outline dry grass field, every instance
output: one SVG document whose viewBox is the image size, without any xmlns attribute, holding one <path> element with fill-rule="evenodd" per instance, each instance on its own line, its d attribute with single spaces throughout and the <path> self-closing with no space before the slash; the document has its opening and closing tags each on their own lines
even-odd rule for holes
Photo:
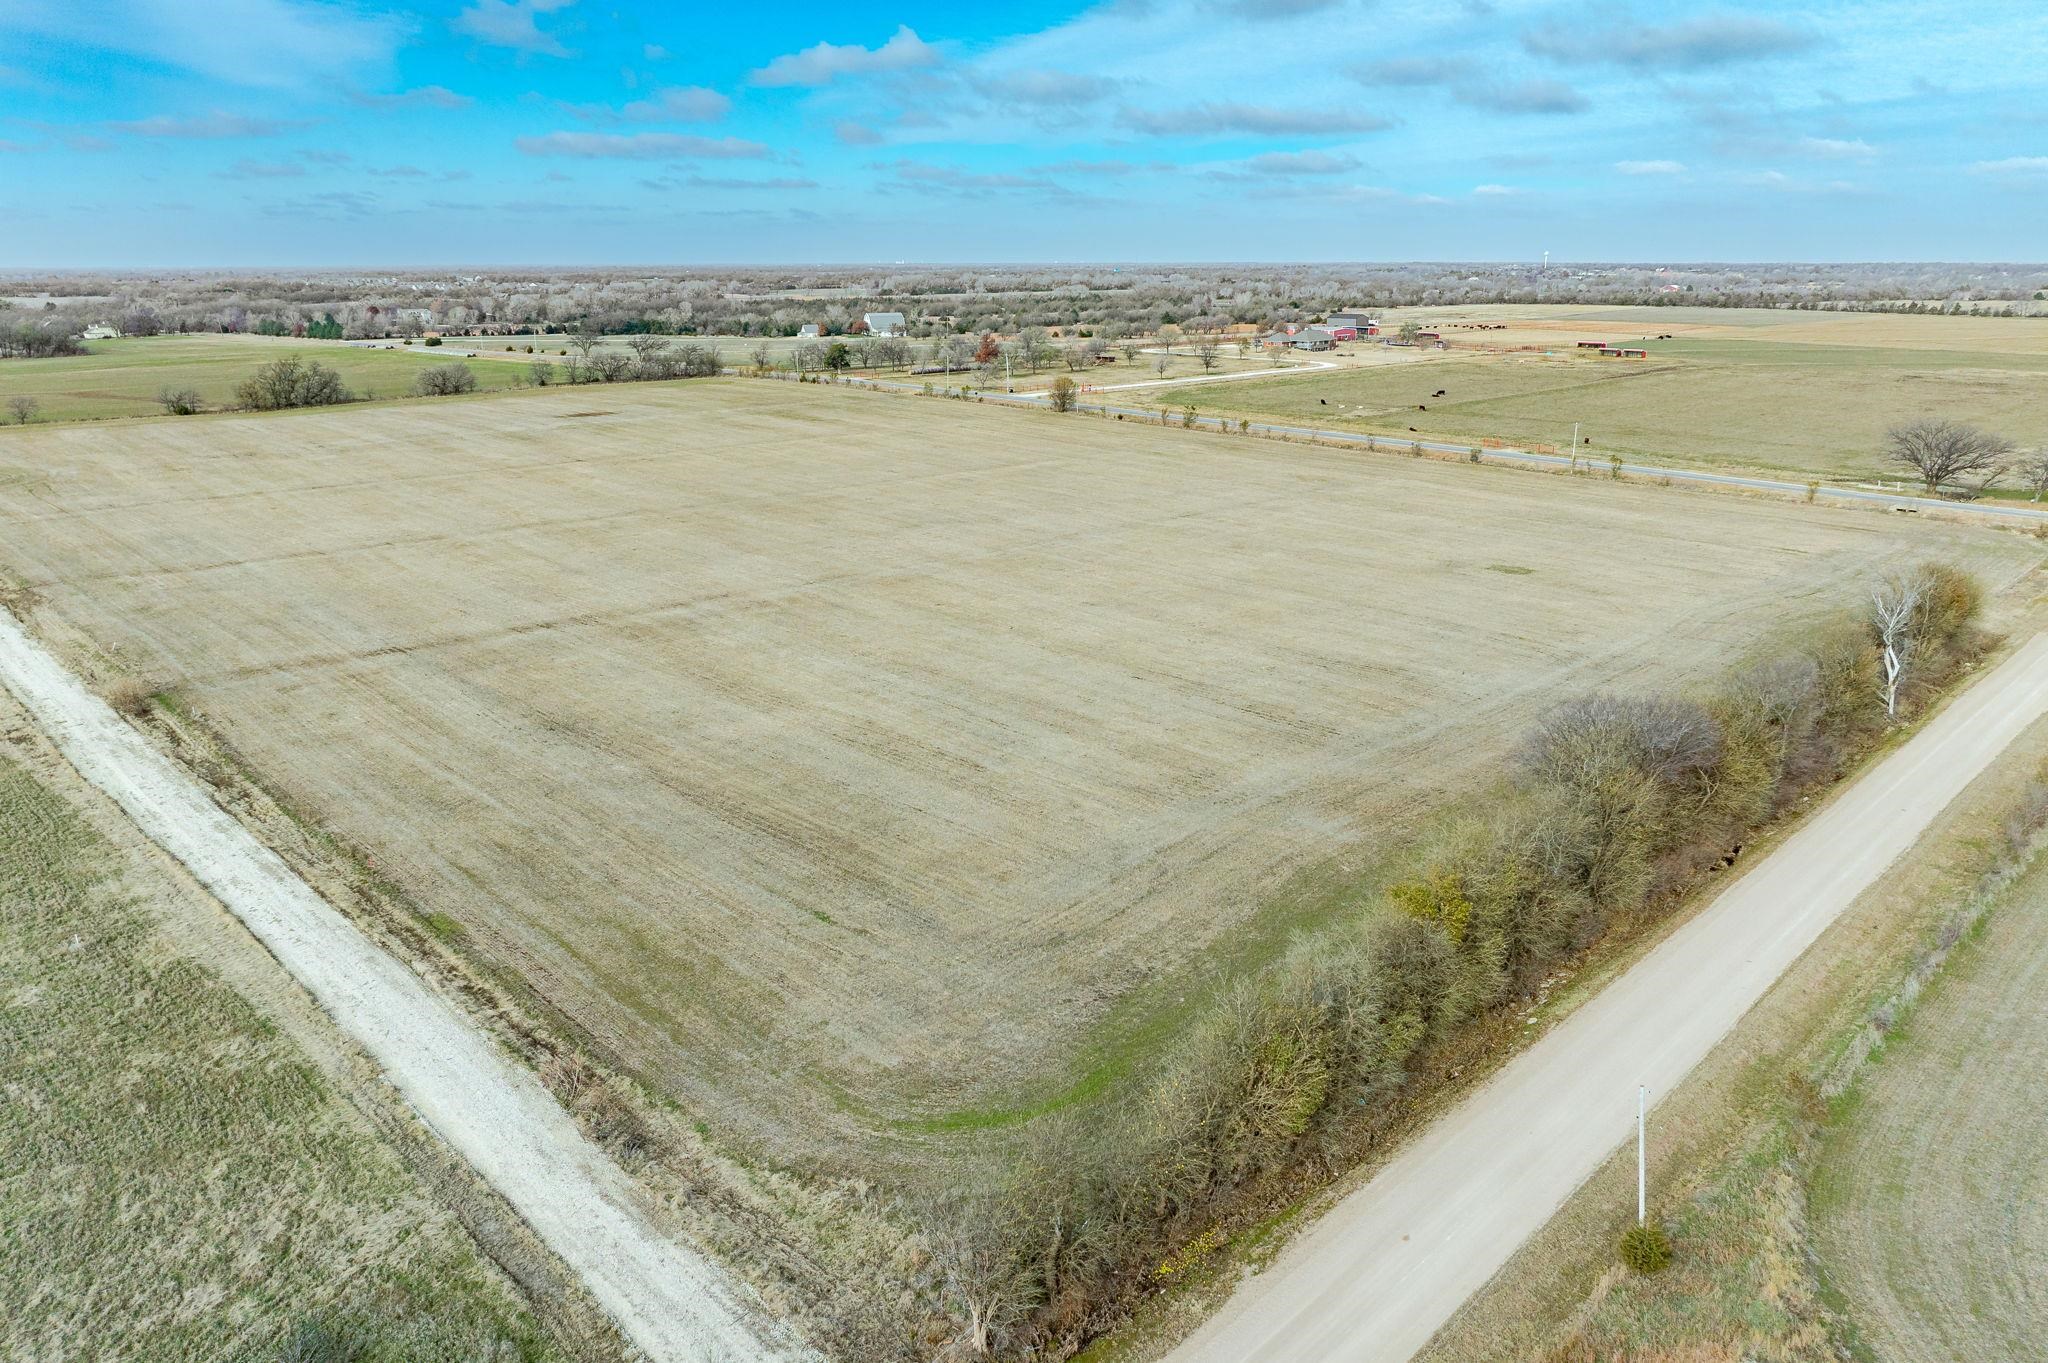
<svg viewBox="0 0 2048 1363">
<path fill-rule="evenodd" d="M 2003 588 L 2040 559 L 2034 543 L 2010 535 L 1863 513 L 1335 451 L 934 399 L 727 380 L 521 394 L 440 405 L 0 432 L 0 567 L 61 617 L 208 716 L 270 786 L 367 854 L 437 925 L 534 989 L 608 1056 L 783 1153 L 830 1153 L 852 1135 L 976 1121 L 1052 1100 L 1106 1053 L 1145 1042 L 1144 1008 L 1185 994 L 1190 961 L 1228 962 L 1268 922 L 1278 889 L 1393 846 L 1420 811 L 1471 784 L 1551 702 L 1591 687 L 1666 687 L 1726 669 L 1767 630 L 1850 597 L 1881 564 L 1941 555 Z"/>
<path fill-rule="evenodd" d="M 1861 1346 L 1883 1363 L 2020 1363 L 2041 1358 L 2048 1327 L 2048 1051 L 2048 871 L 2039 869 L 2013 888 L 1913 1013 L 1823 1144 L 1814 1175 L 1814 1239 L 1828 1281 Z"/>
<path fill-rule="evenodd" d="M 2048 417 L 2038 397 L 2048 373 L 2048 320 L 1659 308 L 1600 309 L 1500 307 L 1389 314 L 1388 328 L 1410 319 L 1440 328 L 1451 347 L 1409 367 L 1335 370 L 1185 390 L 1203 410 L 1406 436 L 1410 428 L 1445 439 L 1567 445 L 1578 422 L 1596 461 L 1613 452 L 1670 465 L 1738 468 L 1851 480 L 1898 476 L 1879 457 L 1886 427 L 1920 415 L 1948 416 L 1985 425 L 2028 447 L 2048 444 Z M 1648 359 L 1607 359 L 1578 352 L 1576 342 L 1590 339 L 1648 349 Z"/>
<path fill-rule="evenodd" d="M 301 1047 L 290 1028 L 291 1002 L 259 1012 L 238 986 L 278 1003 L 284 976 L 250 939 L 229 940 L 221 911 L 148 850 L 115 842 L 59 784 L 83 785 L 28 736 L 25 719 L 0 692 L 0 1170 L 0 1356 L 10 1360 L 136 1360 L 141 1363 L 347 1359 L 362 1363 L 553 1359 L 557 1357 L 503 1277 Z"/>
</svg>

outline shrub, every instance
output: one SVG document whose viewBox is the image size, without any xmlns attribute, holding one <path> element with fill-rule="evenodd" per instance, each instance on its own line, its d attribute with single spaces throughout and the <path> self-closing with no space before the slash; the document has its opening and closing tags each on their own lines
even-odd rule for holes
<svg viewBox="0 0 2048 1363">
<path fill-rule="evenodd" d="M 327 366 L 295 356 L 288 356 L 262 366 L 235 391 L 241 406 L 254 410 L 273 410 L 343 403 L 352 400 L 338 373 Z"/>
<path fill-rule="evenodd" d="M 1639 1276 L 1659 1273 L 1671 1263 L 1672 1247 L 1669 1237 L 1660 1226 L 1653 1223 L 1633 1226 L 1621 1237 L 1620 1256 L 1624 1265 Z"/>
<path fill-rule="evenodd" d="M 1049 389 L 1050 405 L 1055 412 L 1064 413 L 1072 411 L 1076 403 L 1078 387 L 1072 378 L 1062 375 L 1053 381 Z"/>
<path fill-rule="evenodd" d="M 108 705 L 118 713 L 138 718 L 148 715 L 152 710 L 155 691 L 149 684 L 136 678 L 124 677 L 115 680 L 108 686 L 105 697 Z"/>
<path fill-rule="evenodd" d="M 429 336 L 424 339 L 423 344 L 429 347 L 438 347 L 443 345 L 443 339 L 439 336 Z"/>
<path fill-rule="evenodd" d="M 167 414 L 188 415 L 200 411 L 203 404 L 201 396 L 195 389 L 166 387 L 157 394 L 157 401 Z"/>
<path fill-rule="evenodd" d="M 440 396 L 470 393 L 477 390 L 477 379 L 470 367 L 459 361 L 430 366 L 416 376 L 412 391 L 417 396 Z"/>
</svg>

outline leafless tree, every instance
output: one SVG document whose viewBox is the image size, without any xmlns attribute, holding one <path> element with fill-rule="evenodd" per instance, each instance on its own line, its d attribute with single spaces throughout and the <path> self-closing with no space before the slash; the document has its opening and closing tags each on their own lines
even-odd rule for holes
<svg viewBox="0 0 2048 1363">
<path fill-rule="evenodd" d="M 1938 495 L 1944 485 L 1975 477 L 1976 487 L 1962 489 L 1970 496 L 1987 489 L 2005 468 L 2015 448 L 2008 438 L 1948 418 L 1921 418 L 1890 427 L 1885 436 L 1884 456 L 1891 461 L 1914 469 L 1929 495 Z"/>
<path fill-rule="evenodd" d="M 2031 451 L 2023 457 L 2018 467 L 2024 482 L 2032 491 L 2032 500 L 2039 502 L 2044 494 L 2048 494 L 2048 445 Z"/>
<path fill-rule="evenodd" d="M 635 361 L 630 355 L 617 350 L 598 350 L 587 358 L 584 365 L 596 378 L 604 382 L 616 382 L 629 376 L 634 371 Z"/>
<path fill-rule="evenodd" d="M 1883 676 L 1880 682 L 1880 696 L 1890 717 L 1896 717 L 1898 696 L 1913 652 L 1915 626 L 1924 595 L 1924 582 L 1918 577 L 1892 576 L 1873 590 L 1871 623 L 1880 647 Z"/>
<path fill-rule="evenodd" d="M 577 351 L 579 357 L 587 363 L 602 339 L 602 330 L 585 319 L 572 324 L 566 329 L 566 340 L 570 347 Z"/>
<path fill-rule="evenodd" d="M 674 343 L 670 337 L 644 333 L 628 336 L 625 343 L 635 356 L 636 377 L 647 379 L 666 379 L 674 376 L 675 362 L 671 353 Z"/>
<path fill-rule="evenodd" d="M 165 387 L 158 392 L 157 401 L 166 414 L 186 415 L 198 412 L 203 404 L 203 399 L 197 390 L 189 387 Z"/>
<path fill-rule="evenodd" d="M 416 376 L 412 392 L 417 396 L 443 396 L 475 392 L 478 386 L 475 372 L 467 365 L 458 361 L 433 365 L 421 370 Z"/>
<path fill-rule="evenodd" d="M 981 1195 L 960 1197 L 934 1214 L 928 1236 L 934 1262 L 942 1275 L 947 1298 L 966 1320 L 965 1345 L 974 1356 L 988 1356 L 1030 1305 L 1030 1276 L 1019 1260 L 1008 1230 L 1015 1220 L 1013 1209 L 1002 1206 L 997 1198 Z"/>
<path fill-rule="evenodd" d="M 1205 333 L 1197 340 L 1195 347 L 1197 359 L 1204 371 L 1213 371 L 1218 365 L 1218 344 L 1213 335 Z"/>
<path fill-rule="evenodd" d="M 752 347 L 749 357 L 755 374 L 760 375 L 767 373 L 772 366 L 773 358 L 772 348 L 764 341 Z"/>
<path fill-rule="evenodd" d="M 39 409 L 39 403 L 35 398 L 26 396 L 15 396 L 8 400 L 8 409 L 18 424 L 26 425 L 35 417 Z"/>
<path fill-rule="evenodd" d="M 1172 365 L 1174 357 L 1170 349 L 1162 348 L 1157 355 L 1154 362 L 1155 372 L 1162 377 L 1168 372 Z"/>
</svg>

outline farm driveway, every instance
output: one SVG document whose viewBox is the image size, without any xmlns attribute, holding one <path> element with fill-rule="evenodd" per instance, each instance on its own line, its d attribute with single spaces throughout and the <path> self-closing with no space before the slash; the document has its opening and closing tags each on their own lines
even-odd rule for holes
<svg viewBox="0 0 2048 1363">
<path fill-rule="evenodd" d="M 578 1129 L 532 1074 L 514 1062 L 407 968 L 374 946 L 236 820 L 216 806 L 189 776 L 143 740 L 0 609 L 0 678 L 85 778 L 110 795 L 151 839 L 182 863 L 247 926 L 350 1036 L 363 1045 L 423 1119 L 503 1195 L 585 1283 L 627 1336 L 653 1361 L 750 1360 L 796 1356 L 759 1341 L 736 1294 L 712 1263 L 665 1237 L 639 1210 L 626 1178 Z"/>
<path fill-rule="evenodd" d="M 1405 1363 L 1632 1132 L 1637 1084 L 1669 1093 L 1824 930 L 2019 733 L 2048 710 L 2048 635 L 2037 636 L 1849 788 L 1641 962 L 1527 1050 L 1292 1244 L 1174 1353 L 1169 1363 Z"/>
</svg>

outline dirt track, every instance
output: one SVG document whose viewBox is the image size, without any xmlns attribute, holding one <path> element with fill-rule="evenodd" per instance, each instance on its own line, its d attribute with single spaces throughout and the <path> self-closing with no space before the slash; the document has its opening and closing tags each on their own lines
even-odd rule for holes
<svg viewBox="0 0 2048 1363">
<path fill-rule="evenodd" d="M 583 1280 L 629 1338 L 654 1360 L 748 1360 L 793 1356 L 759 1342 L 736 1295 L 713 1264 L 662 1235 L 638 1209 L 628 1180 L 579 1130 L 534 1077 L 512 1061 L 407 969 L 372 945 L 231 816 L 215 806 L 188 774 L 157 752 L 0 611 L 0 678 L 87 779 L 111 796 L 149 837 L 184 865 L 236 914 L 342 1027 L 369 1051 L 414 1109 L 490 1182 Z"/>
<path fill-rule="evenodd" d="M 1524 1053 L 1295 1242 L 1170 1357 L 1173 1363 L 1405 1363 L 1611 1153 L 1632 1128 L 1636 1085 L 1647 1084 L 1653 1096 L 1672 1090 L 1857 895 L 1883 872 L 2014 737 L 2048 710 L 2048 636 L 2037 637 L 1851 787 L 1624 976 Z"/>
</svg>

